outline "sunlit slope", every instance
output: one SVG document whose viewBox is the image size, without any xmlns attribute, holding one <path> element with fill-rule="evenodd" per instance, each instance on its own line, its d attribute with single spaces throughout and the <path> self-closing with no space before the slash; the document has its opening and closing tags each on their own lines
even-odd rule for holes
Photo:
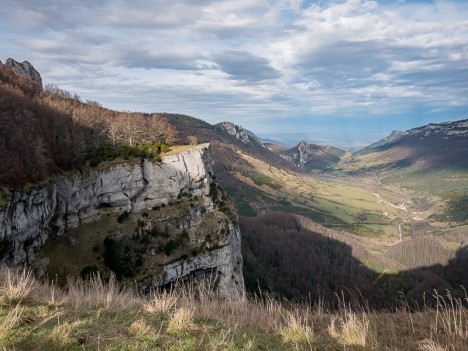
<svg viewBox="0 0 468 351">
<path fill-rule="evenodd" d="M 249 178 L 239 173 L 235 173 L 236 178 L 248 185 L 262 191 L 272 199 L 268 207 L 284 211 L 303 214 L 316 221 L 327 226 L 332 226 L 358 234 L 392 240 L 399 239 L 399 226 L 403 220 L 411 220 L 430 213 L 418 213 L 409 208 L 410 198 L 409 194 L 384 187 L 377 182 L 347 182 L 321 178 L 302 174 L 298 174 L 271 166 L 265 162 L 245 154 L 240 153 L 239 155 L 265 177 L 271 180 L 260 186 L 255 183 Z"/>
</svg>

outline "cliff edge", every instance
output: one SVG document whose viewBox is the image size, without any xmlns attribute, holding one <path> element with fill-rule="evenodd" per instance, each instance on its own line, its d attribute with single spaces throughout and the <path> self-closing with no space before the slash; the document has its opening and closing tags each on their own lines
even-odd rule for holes
<svg viewBox="0 0 468 351">
<path fill-rule="evenodd" d="M 130 233 L 128 227 L 119 227 L 106 234 L 107 244 L 111 241 L 133 240 L 137 234 L 146 240 L 139 264 L 135 266 L 135 272 L 143 270 L 145 257 L 155 264 L 145 268 L 145 278 L 139 277 L 141 284 L 148 288 L 167 285 L 181 279 L 208 274 L 215 277 L 216 289 L 220 296 L 237 299 L 245 294 L 242 273 L 242 259 L 240 249 L 240 233 L 235 212 L 228 210 L 213 177 L 209 144 L 204 144 L 189 149 L 181 153 L 163 157 L 162 162 L 153 162 L 145 159 L 113 165 L 104 170 L 93 170 L 86 174 L 58 175 L 45 184 L 36 186 L 31 189 L 12 192 L 0 210 L 0 264 L 14 266 L 33 263 L 48 239 L 62 236 L 66 231 L 87 223 L 98 223 L 103 217 L 120 214 L 119 219 L 146 209 L 152 209 L 151 215 L 144 213 L 148 220 L 143 226 L 143 220 L 138 219 L 135 233 Z M 150 256 L 158 256 L 161 247 L 167 254 L 156 263 Z M 165 228 L 166 233 L 159 238 L 157 228 Z M 180 249 L 176 246 L 168 250 L 169 242 L 179 243 Z M 172 240 L 170 231 L 178 236 Z M 106 260 L 111 255 L 107 252 Z"/>
</svg>

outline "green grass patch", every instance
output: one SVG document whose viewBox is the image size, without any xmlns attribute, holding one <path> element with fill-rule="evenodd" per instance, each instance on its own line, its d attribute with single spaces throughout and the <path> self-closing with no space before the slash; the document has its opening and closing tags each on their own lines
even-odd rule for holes
<svg viewBox="0 0 468 351">
<path fill-rule="evenodd" d="M 318 223 L 323 224 L 346 224 L 344 221 L 337 217 L 332 214 L 321 212 L 316 210 L 312 208 L 304 207 L 297 206 L 293 204 L 288 205 L 281 205 L 273 207 L 273 211 L 281 211 L 289 213 L 297 214 L 302 215 Z"/>
<path fill-rule="evenodd" d="M 443 241 L 445 242 L 441 242 L 441 244 L 444 248 L 455 251 L 459 249 L 462 245 L 461 243 L 452 241 Z"/>
<path fill-rule="evenodd" d="M 108 162 L 118 158 L 126 159 L 139 157 L 151 159 L 155 158 L 159 162 L 161 161 L 160 154 L 171 151 L 168 145 L 160 143 L 152 143 L 142 144 L 138 143 L 134 145 L 123 144 L 113 145 L 111 144 L 103 145 L 92 151 L 88 154 L 87 158 L 90 167 L 95 167 L 104 162 Z"/>
<path fill-rule="evenodd" d="M 382 236 L 383 232 L 379 230 L 373 228 L 367 225 L 361 224 L 351 223 L 353 224 L 344 224 L 339 226 L 339 228 L 335 227 L 332 228 L 336 229 L 340 229 L 359 236 L 370 238 L 377 238 Z"/>
<path fill-rule="evenodd" d="M 367 267 L 373 270 L 373 271 L 382 273 L 383 272 L 389 273 L 389 267 L 388 267 L 384 264 L 380 262 L 377 262 L 372 260 L 368 260 L 364 259 L 356 258 L 357 260 Z"/>
</svg>

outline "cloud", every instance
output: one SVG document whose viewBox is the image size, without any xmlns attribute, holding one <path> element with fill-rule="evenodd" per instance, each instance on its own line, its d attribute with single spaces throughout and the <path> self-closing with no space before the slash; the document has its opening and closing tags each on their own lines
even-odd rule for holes
<svg viewBox="0 0 468 351">
<path fill-rule="evenodd" d="M 154 1 L 140 1 L 133 1 L 119 2 L 109 6 L 107 16 L 102 19 L 106 25 L 128 28 L 167 30 L 167 33 L 174 30 L 192 26 L 202 14 L 202 5 L 205 5 L 211 1 L 200 1 L 197 5 L 189 1 L 170 1 L 166 0 Z"/>
<path fill-rule="evenodd" d="M 209 63 L 204 62 L 204 57 L 196 48 L 184 47 L 177 48 L 165 47 L 158 47 L 157 45 L 152 48 L 150 44 L 143 48 L 131 48 L 125 47 L 119 50 L 116 50 L 114 58 L 116 64 L 129 68 L 162 69 L 187 70 L 196 70 L 210 67 Z"/>
<path fill-rule="evenodd" d="M 304 122 L 290 127 L 304 129 L 309 121 L 337 116 L 353 119 L 369 116 L 383 120 L 397 116 L 411 116 L 436 110 L 441 119 L 468 116 L 468 25 L 468 3 L 454 0 L 416 1 L 316 0 L 179 0 L 132 1 L 126 0 L 4 0 L 0 14 L 0 52 L 9 57 L 32 62 L 40 71 L 45 82 L 53 82 L 93 100 L 99 100 L 117 109 L 192 113 L 213 122 L 229 118 L 252 129 L 284 128 L 287 123 L 299 123 L 294 119 L 299 116 Z"/>
<path fill-rule="evenodd" d="M 258 82 L 278 78 L 280 77 L 280 72 L 271 67 L 270 63 L 266 58 L 254 55 L 246 51 L 227 50 L 220 53 L 217 53 L 212 56 L 215 63 L 217 63 L 221 70 L 229 75 L 231 79 L 247 81 L 248 82 Z"/>
</svg>

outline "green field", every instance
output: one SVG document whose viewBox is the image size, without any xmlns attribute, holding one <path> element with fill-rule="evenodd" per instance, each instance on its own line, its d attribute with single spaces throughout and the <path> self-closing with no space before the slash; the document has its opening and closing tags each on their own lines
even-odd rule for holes
<svg viewBox="0 0 468 351">
<path fill-rule="evenodd" d="M 409 194 L 401 193 L 383 186 L 374 181 L 367 180 L 360 182 L 355 181 L 351 182 L 344 179 L 326 179 L 311 175 L 297 174 L 273 167 L 264 162 L 247 155 L 241 155 L 244 159 L 259 172 L 270 179 L 270 183 L 277 183 L 283 185 L 281 189 L 270 187 L 265 183 L 259 186 L 253 182 L 249 181 L 249 177 L 241 174 L 234 174 L 238 179 L 255 188 L 267 194 L 276 201 L 275 209 L 304 215 L 324 225 L 332 226 L 336 229 L 342 229 L 358 235 L 385 238 L 393 242 L 398 236 L 398 225 L 400 221 L 410 219 L 409 211 L 401 205 L 410 201 Z"/>
</svg>

